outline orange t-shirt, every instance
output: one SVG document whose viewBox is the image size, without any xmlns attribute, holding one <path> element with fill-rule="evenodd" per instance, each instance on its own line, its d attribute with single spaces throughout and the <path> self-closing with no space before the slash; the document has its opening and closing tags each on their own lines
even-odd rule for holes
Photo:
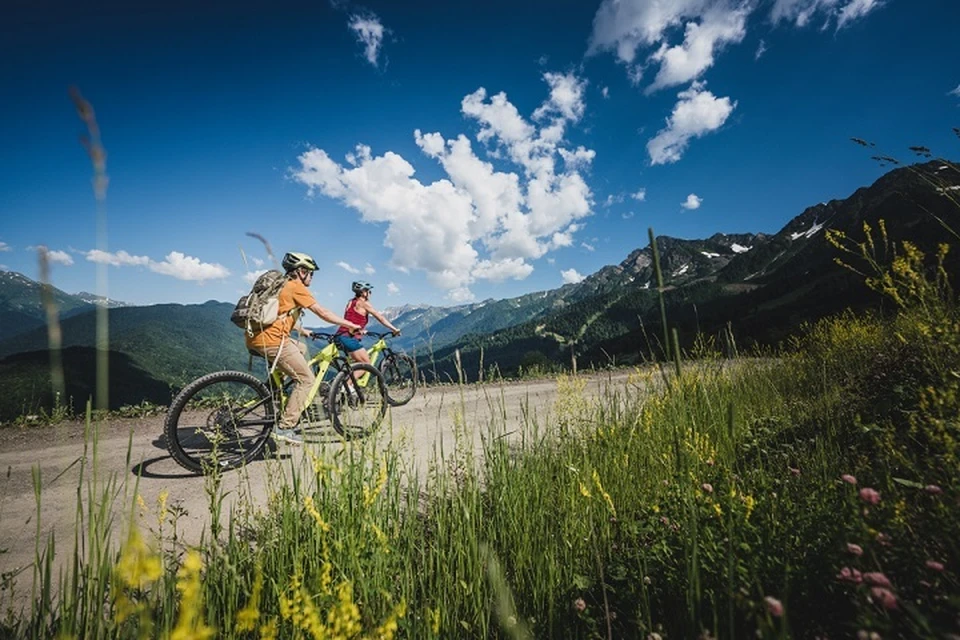
<svg viewBox="0 0 960 640">
<path fill-rule="evenodd" d="M 271 325 L 251 336 L 247 334 L 246 343 L 248 348 L 260 349 L 279 346 L 285 337 L 289 335 L 299 318 L 299 310 L 317 304 L 315 299 L 304 284 L 298 279 L 291 279 L 282 288 L 278 297 L 278 313 L 281 317 Z M 286 314 L 293 310 L 295 312 Z"/>
</svg>

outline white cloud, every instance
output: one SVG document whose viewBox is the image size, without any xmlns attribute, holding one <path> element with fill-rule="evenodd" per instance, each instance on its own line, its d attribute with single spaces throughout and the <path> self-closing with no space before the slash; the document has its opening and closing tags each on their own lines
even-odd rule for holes
<svg viewBox="0 0 960 640">
<path fill-rule="evenodd" d="M 721 127 L 737 105 L 727 97 L 718 98 L 704 88 L 703 83 L 694 83 L 690 88 L 678 94 L 679 99 L 667 121 L 667 126 L 648 142 L 647 149 L 653 165 L 676 162 L 681 158 L 691 139 L 700 137 Z"/>
<path fill-rule="evenodd" d="M 389 295 L 395 295 L 400 292 L 400 288 L 393 282 L 388 282 L 386 286 L 387 291 Z"/>
<path fill-rule="evenodd" d="M 622 214 L 622 218 L 625 220 L 631 219 L 635 215 L 634 212 L 630 211 Z"/>
<path fill-rule="evenodd" d="M 702 198 L 692 193 L 687 196 L 687 199 L 680 205 L 685 209 L 690 210 L 694 210 L 700 207 L 702 202 Z"/>
<path fill-rule="evenodd" d="M 716 56 L 726 46 L 742 42 L 747 32 L 747 25 L 750 14 L 767 3 L 749 0 L 603 0 L 594 17 L 592 30 L 588 45 L 588 55 L 610 50 L 625 68 L 630 82 L 637 86 L 643 78 L 645 66 L 659 65 L 658 71 L 647 92 L 682 84 L 698 78 L 715 63 Z M 770 15 L 772 22 L 789 21 L 804 27 L 816 13 L 822 14 L 828 24 L 836 20 L 837 30 L 851 22 L 862 18 L 883 4 L 883 0 L 774 0 Z M 765 48 L 762 44 L 756 56 L 760 56 Z"/>
<path fill-rule="evenodd" d="M 221 279 L 230 275 L 230 271 L 218 263 L 203 263 L 197 258 L 189 256 L 177 251 L 170 252 L 163 261 L 155 261 L 146 256 L 134 256 L 123 250 L 113 253 L 103 251 L 95 249 L 84 254 L 88 261 L 119 267 L 124 266 L 145 266 L 157 273 L 174 277 L 178 279 L 192 281 L 203 281 L 213 279 Z"/>
<path fill-rule="evenodd" d="M 351 274 L 359 274 L 360 270 L 343 261 L 336 262 L 336 266 L 337 266 Z"/>
<path fill-rule="evenodd" d="M 60 250 L 48 250 L 46 254 L 48 259 L 52 263 L 58 263 L 67 266 L 74 264 L 74 260 L 67 252 Z"/>
<path fill-rule="evenodd" d="M 338 164 L 323 149 L 312 149 L 299 156 L 299 166 L 291 170 L 292 177 L 306 186 L 309 194 L 319 193 L 338 200 L 360 213 L 361 220 L 385 225 L 384 245 L 392 250 L 391 268 L 424 271 L 433 285 L 447 290 L 452 301 L 473 299 L 468 287 L 478 279 L 524 278 L 534 269 L 527 262 L 571 241 L 578 220 L 592 213 L 592 193 L 579 172 L 595 158 L 594 150 L 566 145 L 565 127 L 583 117 L 585 82 L 572 74 L 544 73 L 543 77 L 550 89 L 549 96 L 534 112 L 531 121 L 524 118 L 503 92 L 489 97 L 484 87 L 462 98 L 461 115 L 480 124 L 476 138 L 488 159 L 479 157 L 467 135 L 446 139 L 439 133 L 414 131 L 414 140 L 422 152 L 439 163 L 447 176 L 430 183 L 420 182 L 410 161 L 389 150 L 375 157 L 370 148 L 359 144 L 348 163 Z M 501 170 L 494 163 L 514 163 L 521 171 Z"/>
<path fill-rule="evenodd" d="M 626 196 L 622 193 L 608 195 L 603 204 L 605 207 L 609 207 L 615 204 L 619 204 L 624 202 Z"/>
<path fill-rule="evenodd" d="M 181 280 L 192 281 L 201 281 L 226 278 L 231 273 L 220 264 L 212 263 L 202 263 L 198 258 L 187 256 L 181 252 L 173 251 L 167 255 L 162 263 L 151 261 L 149 265 L 150 270 L 164 275 L 168 275 Z"/>
<path fill-rule="evenodd" d="M 959 84 L 956 88 L 949 92 L 948 91 L 948 95 L 954 95 L 952 96 L 960 97 L 960 86 Z M 5 246 L 5 244 L 0 242 L 0 246 Z M 8 249 L 4 249 L 0 248 L 0 250 L 10 250 Z"/>
<path fill-rule="evenodd" d="M 759 60 L 767 51 L 767 46 L 764 40 L 761 39 L 759 43 L 758 47 L 755 53 L 755 60 Z"/>
<path fill-rule="evenodd" d="M 146 266 L 150 264 L 150 258 L 146 256 L 134 256 L 123 250 L 114 253 L 106 252 L 98 249 L 94 249 L 84 254 L 87 260 L 95 263 L 106 264 L 117 267 L 124 266 Z"/>
<path fill-rule="evenodd" d="M 261 275 L 266 272 L 265 268 L 260 270 L 246 272 L 243 276 L 243 280 L 252 286 Z"/>
<path fill-rule="evenodd" d="M 368 275 L 373 275 L 376 273 L 376 269 L 369 263 L 366 263 L 365 267 L 364 268 L 364 273 Z"/>
<path fill-rule="evenodd" d="M 580 246 L 590 252 L 594 252 L 595 250 L 595 246 L 586 242 L 582 242 Z"/>
<path fill-rule="evenodd" d="M 742 41 L 746 34 L 745 26 L 748 10 L 744 7 L 730 9 L 724 5 L 715 5 L 703 14 L 699 23 L 690 21 L 686 25 L 683 43 L 671 46 L 665 43 L 649 57 L 651 61 L 660 63 L 660 68 L 653 82 L 646 90 L 648 94 L 662 88 L 680 85 L 695 79 L 714 64 L 714 53 L 725 45 Z"/>
<path fill-rule="evenodd" d="M 0 241 L 0 252 L 7 252 L 12 250 L 12 249 L 6 242 Z"/>
<path fill-rule="evenodd" d="M 631 198 L 641 202 L 645 201 L 646 197 L 646 188 L 640 188 L 637 192 L 631 194 Z"/>
<path fill-rule="evenodd" d="M 357 14 L 350 17 L 348 25 L 350 29 L 354 32 L 358 40 L 364 47 L 364 54 L 367 61 L 374 66 L 378 66 L 378 59 L 380 52 L 385 31 L 386 31 L 378 17 L 372 14 L 366 15 L 361 15 Z"/>
<path fill-rule="evenodd" d="M 562 280 L 564 284 L 575 284 L 582 281 L 586 278 L 575 270 L 576 269 L 571 268 L 571 269 L 561 271 Z"/>
<path fill-rule="evenodd" d="M 601 89 L 601 91 L 602 97 L 606 99 L 607 98 L 609 98 L 609 87 L 605 86 Z"/>
<path fill-rule="evenodd" d="M 474 274 L 477 278 L 490 280 L 494 282 L 501 282 L 508 279 L 522 280 L 528 276 L 533 271 L 533 267 L 519 258 L 515 258 L 496 262 L 485 260 L 479 261 L 474 268 Z"/>
<path fill-rule="evenodd" d="M 251 257 L 251 260 L 256 267 L 262 267 L 265 263 L 263 259 L 255 257 Z"/>
<path fill-rule="evenodd" d="M 862 18 L 884 4 L 879 0 L 776 0 L 770 14 L 771 20 L 775 23 L 782 21 L 792 22 L 798 27 L 806 27 L 818 13 L 824 17 L 824 27 L 828 26 L 835 18 L 838 30 L 850 23 Z"/>
</svg>

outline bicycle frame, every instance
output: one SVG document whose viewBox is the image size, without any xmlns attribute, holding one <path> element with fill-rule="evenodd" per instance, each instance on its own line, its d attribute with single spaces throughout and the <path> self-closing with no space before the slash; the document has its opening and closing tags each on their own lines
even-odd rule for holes
<svg viewBox="0 0 960 640">
<path fill-rule="evenodd" d="M 370 358 L 370 364 L 375 367 L 378 367 L 378 362 L 382 355 L 384 358 L 386 354 L 390 350 L 383 335 L 380 335 L 376 343 L 370 347 L 367 351 Z M 355 379 L 355 383 L 362 388 L 365 388 L 370 378 L 370 373 L 368 372 Z"/>
<path fill-rule="evenodd" d="M 348 363 L 344 356 L 340 355 L 339 351 L 334 343 L 330 342 L 327 346 L 322 349 L 308 361 L 308 365 L 315 373 L 315 379 L 305 399 L 305 405 L 301 409 L 301 413 L 307 409 L 314 401 L 318 394 L 327 372 L 334 363 L 340 362 L 346 365 Z M 283 373 L 275 368 L 270 375 L 271 388 L 278 389 L 279 405 L 278 413 L 284 410 L 287 400 L 287 396 L 283 391 Z"/>
</svg>

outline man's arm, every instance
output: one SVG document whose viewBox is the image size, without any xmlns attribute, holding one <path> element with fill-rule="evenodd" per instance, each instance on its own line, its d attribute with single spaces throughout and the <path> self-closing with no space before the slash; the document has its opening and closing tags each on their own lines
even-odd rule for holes
<svg viewBox="0 0 960 640">
<path fill-rule="evenodd" d="M 347 320 L 316 303 L 307 308 L 323 320 L 344 327 L 353 331 L 357 331 L 361 329 L 360 326 Z"/>
</svg>

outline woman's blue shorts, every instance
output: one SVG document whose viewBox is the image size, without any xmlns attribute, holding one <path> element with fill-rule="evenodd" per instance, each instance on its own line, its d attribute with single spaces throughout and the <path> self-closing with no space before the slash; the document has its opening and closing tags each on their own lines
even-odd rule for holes
<svg viewBox="0 0 960 640">
<path fill-rule="evenodd" d="M 335 343 L 343 350 L 348 353 L 352 353 L 364 347 L 359 339 L 343 334 L 337 334 L 334 339 Z"/>
</svg>

